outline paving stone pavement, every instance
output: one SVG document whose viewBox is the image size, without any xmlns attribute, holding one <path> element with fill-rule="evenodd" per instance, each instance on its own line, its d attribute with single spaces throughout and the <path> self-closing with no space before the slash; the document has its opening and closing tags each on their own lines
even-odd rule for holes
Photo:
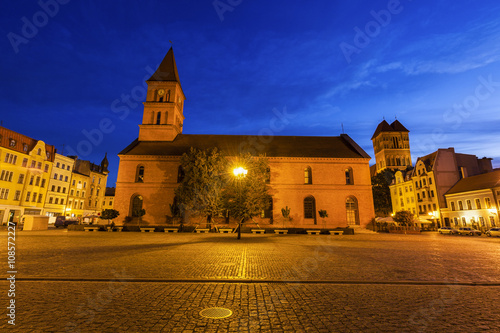
<svg viewBox="0 0 500 333">
<path fill-rule="evenodd" d="M 90 233 L 53 230 L 40 232 L 18 232 L 16 242 L 16 326 L 9 325 L 4 312 L 0 325 L 0 331 L 17 332 L 443 332 L 461 332 L 500 331 L 500 238 L 446 236 L 433 233 L 418 235 L 365 234 L 352 236 L 264 235 L 244 235 L 239 242 L 234 234 L 199 234 Z M 201 316 L 199 311 L 213 307 L 227 308 L 234 312 L 227 319 L 209 319 Z M 5 280 L 0 283 L 0 304 L 8 305 L 9 283 Z M 6 258 L 6 246 L 2 246 L 0 253 Z M 5 259 L 4 272 L 8 271 Z M 0 234 L 6 240 L 6 232 Z"/>
</svg>

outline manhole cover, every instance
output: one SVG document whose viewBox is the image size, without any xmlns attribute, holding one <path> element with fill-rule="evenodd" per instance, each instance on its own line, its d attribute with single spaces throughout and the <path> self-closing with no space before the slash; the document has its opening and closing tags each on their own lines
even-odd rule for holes
<svg viewBox="0 0 500 333">
<path fill-rule="evenodd" d="M 205 318 L 216 319 L 226 318 L 232 315 L 232 311 L 228 309 L 224 308 L 209 308 L 202 310 L 199 314 Z"/>
</svg>

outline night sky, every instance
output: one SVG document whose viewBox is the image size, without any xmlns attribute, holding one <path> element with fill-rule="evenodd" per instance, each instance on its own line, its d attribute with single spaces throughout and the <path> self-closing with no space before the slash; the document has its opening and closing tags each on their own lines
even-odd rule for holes
<svg viewBox="0 0 500 333">
<path fill-rule="evenodd" d="M 373 157 L 371 137 L 378 123 L 385 118 L 390 123 L 396 118 L 410 130 L 410 142 L 414 163 L 416 158 L 442 148 L 455 147 L 456 152 L 492 157 L 494 166 L 500 168 L 500 4 L 496 1 L 406 0 L 394 1 L 280 1 L 220 0 L 144 1 L 93 1 L 5 1 L 0 12 L 1 56 L 0 119 L 5 127 L 56 146 L 59 153 L 76 155 L 99 164 L 107 151 L 110 162 L 109 186 L 114 186 L 118 165 L 117 154 L 138 136 L 145 97 L 145 83 L 169 49 L 172 41 L 182 87 L 186 96 L 184 134 L 243 134 L 336 136 L 345 131 Z M 272 126 L 276 114 L 287 114 L 285 126 Z"/>
</svg>

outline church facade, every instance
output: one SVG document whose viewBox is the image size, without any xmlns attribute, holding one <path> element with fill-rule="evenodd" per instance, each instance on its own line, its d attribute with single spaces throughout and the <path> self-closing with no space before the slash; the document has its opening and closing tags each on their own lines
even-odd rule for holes
<svg viewBox="0 0 500 333">
<path fill-rule="evenodd" d="M 366 226 L 374 217 L 374 212 L 369 163 L 370 157 L 346 134 L 334 137 L 276 136 L 262 140 L 258 136 L 242 135 L 199 135 L 182 133 L 184 118 L 183 110 L 185 98 L 180 82 L 173 52 L 171 48 L 155 73 L 147 82 L 148 89 L 138 138 L 119 153 L 120 160 L 114 206 L 121 213 L 117 223 L 125 223 L 123 217 L 131 217 L 134 211 L 145 209 L 145 215 L 141 218 L 143 225 L 164 225 L 171 221 L 170 205 L 174 203 L 174 192 L 180 181 L 180 158 L 192 147 L 203 149 L 217 148 L 225 154 L 232 156 L 254 150 L 253 142 L 261 142 L 257 153 L 266 155 L 270 168 L 269 193 L 272 197 L 271 208 L 255 220 L 262 227 L 330 228 L 352 226 Z M 290 207 L 290 222 L 282 218 L 281 208 Z M 230 217 L 218 219 L 220 223 L 236 224 Z M 328 218 L 319 217 L 318 210 L 327 210 Z M 203 218 L 184 221 L 193 224 L 201 223 Z"/>
</svg>

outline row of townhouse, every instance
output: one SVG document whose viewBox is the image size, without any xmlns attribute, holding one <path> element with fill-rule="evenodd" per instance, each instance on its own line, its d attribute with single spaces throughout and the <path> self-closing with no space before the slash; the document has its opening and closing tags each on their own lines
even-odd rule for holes
<svg viewBox="0 0 500 333">
<path fill-rule="evenodd" d="M 4 225 L 8 222 L 19 222 L 23 215 L 72 216 L 79 217 L 94 216 L 99 214 L 101 210 L 105 192 L 108 172 L 108 163 L 106 155 L 99 166 L 88 161 L 80 160 L 75 156 L 64 156 L 57 153 L 55 147 L 40 140 L 36 140 L 24 135 L 0 126 L 0 224 Z"/>
<path fill-rule="evenodd" d="M 492 184 L 500 181 L 499 172 L 492 169 L 491 159 L 487 158 L 479 159 L 474 155 L 455 153 L 454 148 L 439 149 L 428 155 L 418 158 L 414 168 L 409 170 L 397 170 L 393 182 L 390 186 L 393 213 L 404 210 L 411 211 L 416 217 L 417 224 L 422 227 L 427 227 L 433 223 L 437 226 L 450 226 L 454 227 L 471 226 L 480 229 L 485 229 L 499 225 L 498 213 L 500 203 L 496 199 L 495 188 Z M 473 195 L 469 200 L 470 191 L 478 191 L 484 191 L 491 195 L 478 197 Z M 484 177 L 490 180 L 485 186 L 484 182 L 477 182 Z M 475 215 L 470 215 L 473 210 Z"/>
</svg>

